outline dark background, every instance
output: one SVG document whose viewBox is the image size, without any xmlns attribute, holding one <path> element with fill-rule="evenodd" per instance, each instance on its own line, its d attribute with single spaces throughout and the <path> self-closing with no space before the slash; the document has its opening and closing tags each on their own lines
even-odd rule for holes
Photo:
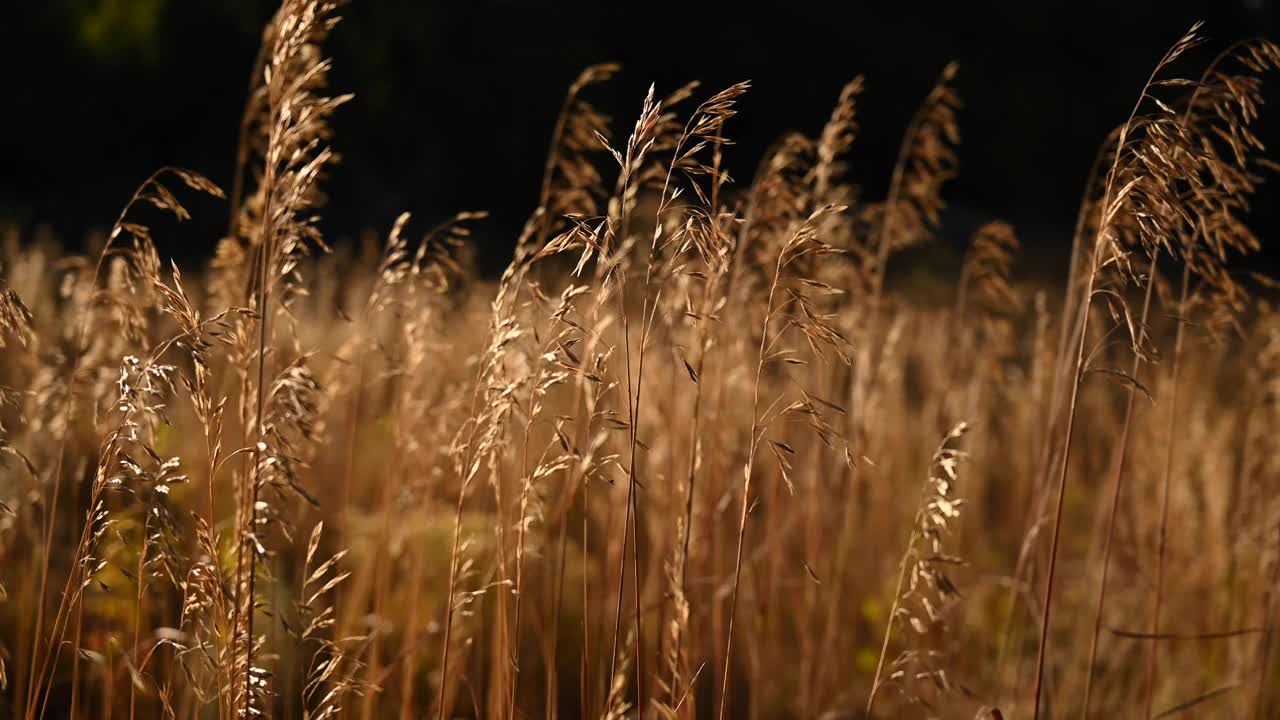
<svg viewBox="0 0 1280 720">
<path fill-rule="evenodd" d="M 425 226 L 460 210 L 487 209 L 494 215 L 479 231 L 481 261 L 490 271 L 504 263 L 520 226 L 536 202 L 546 146 L 564 91 L 582 67 L 603 60 L 623 63 L 623 74 L 591 94 L 598 108 L 614 116 L 616 135 L 626 135 L 651 81 L 661 94 L 693 78 L 709 92 L 745 78 L 755 82 L 729 132 L 739 143 L 727 158 L 730 171 L 745 183 L 767 145 L 787 129 L 817 133 L 844 82 L 861 72 L 869 85 L 858 106 L 862 132 L 852 152 L 853 175 L 871 199 L 882 196 L 907 119 L 947 60 L 960 61 L 958 88 L 963 98 L 961 176 L 948 187 L 947 239 L 957 247 L 978 222 L 999 218 L 1015 222 L 1032 260 L 1058 276 L 1088 166 L 1107 130 L 1125 118 L 1156 59 L 1194 20 L 1204 19 L 1211 45 L 1182 68 L 1191 75 L 1230 41 L 1260 35 L 1280 40 L 1280 4 L 1275 0 L 1134 0 L 1114 3 L 962 2 L 688 4 L 477 0 L 443 3 L 410 0 L 358 0 L 347 6 L 328 48 L 334 59 L 333 90 L 357 94 L 333 121 L 342 162 L 331 175 L 324 228 L 331 241 L 347 242 L 369 227 L 382 234 L 401 210 L 411 210 Z M 0 20 L 0 78 L 0 222 L 16 222 L 28 237 L 43 227 L 74 247 L 92 230 L 107 227 L 139 181 L 161 164 L 178 164 L 204 172 L 226 188 L 230 184 L 238 125 L 257 44 L 275 3 L 259 0 L 31 0 L 12 4 Z M 161 251 L 190 261 L 205 255 L 225 226 L 225 204 L 196 204 L 197 221 L 180 231 L 160 233 Z M 1256 199 L 1254 223 L 1266 240 L 1279 228 L 1275 182 Z M 1280 110 L 1264 117 L 1263 138 L 1280 144 Z"/>
</svg>

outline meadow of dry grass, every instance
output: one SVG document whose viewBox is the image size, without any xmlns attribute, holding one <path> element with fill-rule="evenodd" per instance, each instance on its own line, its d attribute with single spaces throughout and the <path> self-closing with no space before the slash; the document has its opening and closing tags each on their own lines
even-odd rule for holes
<svg viewBox="0 0 1280 720">
<path fill-rule="evenodd" d="M 207 266 L 179 268 L 157 254 L 148 224 L 220 189 L 194 172 L 165 167 L 136 189 L 97 252 L 83 258 L 9 232 L 0 249 L 0 717 L 821 718 L 1275 717 L 1280 711 L 1280 667 L 1271 628 L 1280 607 L 1280 316 L 1267 301 L 1270 279 L 1238 271 L 1260 244 L 1247 227 L 1247 200 L 1270 167 L 1251 129 L 1280 50 L 1264 40 L 1238 43 L 1210 61 L 1195 28 L 1168 51 L 1100 151 L 1082 200 L 1071 265 L 1057 289 L 1019 282 L 1016 229 L 995 219 L 975 233 L 948 302 L 921 301 L 893 286 L 893 266 L 936 238 L 959 135 L 953 65 L 944 69 L 905 130 L 886 198 L 864 198 L 844 177 L 856 154 L 861 77 L 845 86 L 820 133 L 781 137 L 750 178 L 732 182 L 721 169 L 745 83 L 710 93 L 695 85 L 643 98 L 638 119 L 616 135 L 589 99 L 617 68 L 589 67 L 569 90 L 551 141 L 539 201 L 501 278 L 487 281 L 472 269 L 468 235 L 485 214 L 463 213 L 436 226 L 401 215 L 380 243 L 329 250 L 317 226 L 330 151 L 329 115 L 350 98 L 329 91 L 322 42 L 337 20 L 333 0 L 286 0 L 269 28 L 245 113 L 237 178 L 226 194 L 230 229 Z"/>
</svg>

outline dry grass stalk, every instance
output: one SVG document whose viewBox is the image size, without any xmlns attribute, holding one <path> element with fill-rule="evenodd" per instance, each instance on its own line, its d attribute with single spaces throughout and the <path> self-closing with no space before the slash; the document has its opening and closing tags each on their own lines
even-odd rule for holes
<svg viewBox="0 0 1280 720">
<path fill-rule="evenodd" d="M 968 431 L 967 423 L 960 423 L 946 435 L 931 458 L 929 470 L 922 486 L 920 502 L 902 561 L 876 670 L 867 702 L 866 715 L 871 716 L 880 688 L 893 683 L 909 704 L 920 703 L 932 711 L 956 689 L 941 662 L 944 653 L 926 647 L 905 649 L 890 664 L 891 673 L 882 677 L 894 628 L 900 628 L 905 635 L 909 631 L 922 638 L 940 628 L 945 629 L 945 619 L 961 594 L 950 578 L 947 568 L 964 564 L 961 558 L 945 553 L 944 544 L 952 523 L 958 520 L 964 501 L 955 493 L 959 478 L 958 467 L 966 455 L 953 445 Z"/>
</svg>

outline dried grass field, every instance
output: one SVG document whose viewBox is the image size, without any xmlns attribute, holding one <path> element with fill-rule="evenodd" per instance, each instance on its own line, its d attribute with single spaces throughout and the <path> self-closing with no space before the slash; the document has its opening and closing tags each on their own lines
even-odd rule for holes
<svg viewBox="0 0 1280 720">
<path fill-rule="evenodd" d="M 1255 134 L 1264 78 L 1280 63 L 1280 49 L 1264 40 L 1204 48 L 1197 25 L 1170 47 L 1099 150 L 1082 196 L 1071 259 L 1054 286 L 1020 280 L 1017 230 L 994 217 L 973 235 L 954 282 L 924 301 L 894 282 L 919 247 L 938 242 L 947 181 L 959 171 L 956 66 L 944 67 L 901 135 L 885 197 L 865 197 L 845 176 L 856 159 L 863 78 L 851 79 L 818 132 L 780 137 L 748 179 L 726 176 L 738 105 L 749 86 L 656 88 L 613 123 L 591 101 L 617 67 L 590 66 L 568 90 L 550 143 L 538 201 L 500 279 L 476 272 L 469 237 L 485 213 L 465 212 L 443 222 L 400 216 L 377 243 L 329 248 L 319 228 L 334 138 L 328 120 L 350 97 L 329 88 L 323 42 L 338 20 L 335 0 L 285 0 L 269 26 L 244 113 L 236 180 L 225 192 L 192 170 L 162 168 L 135 190 L 97 250 L 83 257 L 9 232 L 0 252 L 0 718 L 857 718 L 1276 717 L 1280 712 L 1280 596 L 1280 321 L 1272 279 L 1244 269 L 1261 244 L 1248 227 L 1248 199 L 1273 168 Z M 179 233 L 197 195 L 220 197 L 230 228 L 207 263 L 180 267 L 158 253 L 151 232 Z"/>
</svg>

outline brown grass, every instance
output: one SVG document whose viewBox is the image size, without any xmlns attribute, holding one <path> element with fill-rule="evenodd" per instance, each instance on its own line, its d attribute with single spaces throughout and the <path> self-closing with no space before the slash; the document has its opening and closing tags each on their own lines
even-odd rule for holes
<svg viewBox="0 0 1280 720">
<path fill-rule="evenodd" d="M 1238 272 L 1260 245 L 1247 226 L 1247 203 L 1269 166 L 1251 129 L 1280 50 L 1264 40 L 1233 45 L 1199 71 L 1198 26 L 1161 58 L 1130 115 L 1104 145 L 1088 184 L 1061 300 L 1019 279 L 1017 230 L 997 219 L 981 226 L 932 301 L 897 285 L 904 248 L 939 246 L 946 182 L 958 172 L 959 102 L 949 65 L 909 122 L 884 200 L 866 199 L 846 178 L 858 141 L 862 77 L 843 87 L 823 125 L 781 138 L 742 184 L 724 174 L 745 82 L 718 92 L 649 90 L 626 137 L 617 143 L 590 96 L 618 67 L 587 68 L 566 93 L 533 209 L 507 270 L 493 283 L 474 272 L 469 236 L 485 213 L 465 212 L 427 230 L 406 214 L 391 222 L 384 246 L 328 248 L 318 223 L 332 139 L 328 119 L 350 96 L 330 94 L 322 44 L 337 22 L 338 2 L 286 0 L 268 27 L 244 114 L 227 234 L 206 267 L 180 270 L 157 255 L 152 232 L 181 233 L 145 207 L 185 220 L 187 195 L 223 193 L 198 173 L 166 167 L 142 183 L 91 258 L 6 234 L 0 258 L 0 717 L 480 717 L 731 718 L 1170 716 L 1272 717 L 1280 707 L 1273 637 L 1279 573 L 1280 322 L 1267 280 Z"/>
</svg>

